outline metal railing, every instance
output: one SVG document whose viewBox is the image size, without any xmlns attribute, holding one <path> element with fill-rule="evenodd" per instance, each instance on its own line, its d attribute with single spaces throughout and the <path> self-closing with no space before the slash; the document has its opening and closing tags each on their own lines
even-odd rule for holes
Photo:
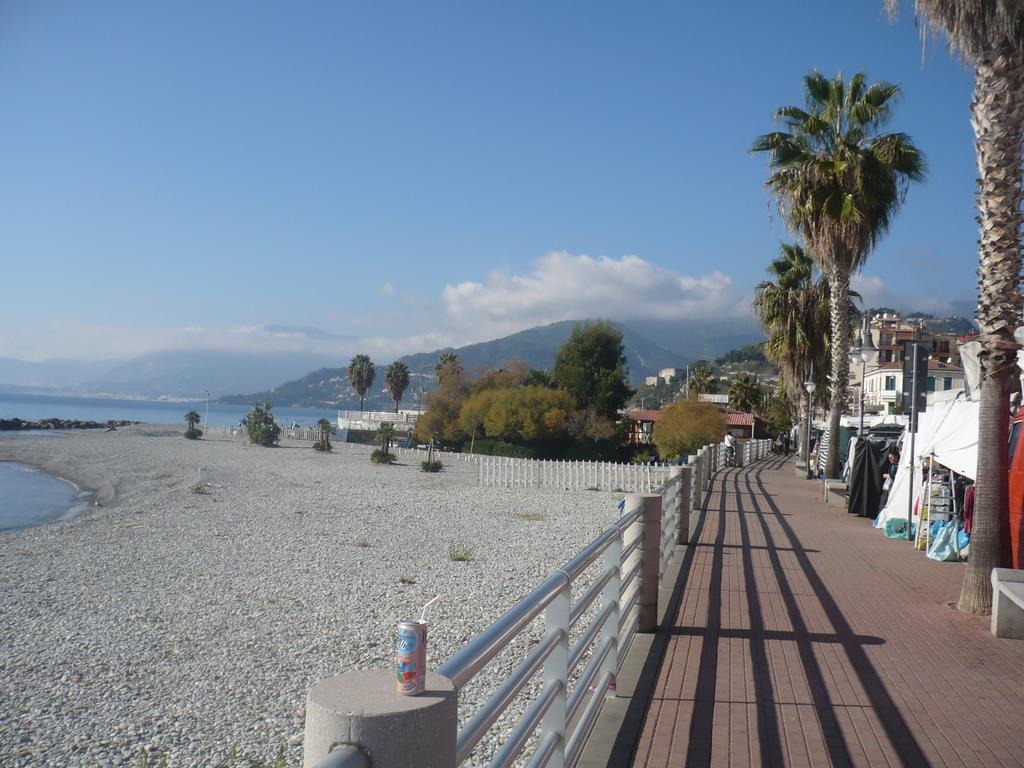
<svg viewBox="0 0 1024 768">
<path fill-rule="evenodd" d="M 703 508 L 704 495 L 718 469 L 725 465 L 725 445 L 708 445 L 689 457 L 688 466 L 674 467 L 665 483 L 653 494 L 629 494 L 620 504 L 621 516 L 586 547 L 522 599 L 436 670 L 460 691 L 543 615 L 544 633 L 478 710 L 474 711 L 454 738 L 455 766 L 463 764 L 496 723 L 537 676 L 541 677 L 540 692 L 529 702 L 519 702 L 525 709 L 489 762 L 489 768 L 506 768 L 520 758 L 535 735 L 535 743 L 526 763 L 529 768 L 574 768 L 637 632 L 653 632 L 658 625 L 659 593 L 681 544 L 688 542 L 690 511 Z M 756 439 L 737 448 L 737 463 L 751 463 L 770 453 L 770 441 Z M 573 585 L 582 588 L 573 600 Z M 400 735 L 389 733 L 390 745 Z M 372 753 L 374 745 L 363 745 Z"/>
</svg>

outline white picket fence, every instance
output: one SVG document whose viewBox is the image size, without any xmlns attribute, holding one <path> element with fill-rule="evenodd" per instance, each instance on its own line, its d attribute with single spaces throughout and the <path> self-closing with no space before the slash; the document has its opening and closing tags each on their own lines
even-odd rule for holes
<svg viewBox="0 0 1024 768">
<path fill-rule="evenodd" d="M 565 490 L 591 490 L 633 492 L 650 492 L 668 480 L 671 466 L 662 464 L 629 464 L 589 461 L 569 461 L 524 459 L 490 456 L 480 456 L 478 466 L 478 485 L 486 487 L 523 487 Z"/>
</svg>

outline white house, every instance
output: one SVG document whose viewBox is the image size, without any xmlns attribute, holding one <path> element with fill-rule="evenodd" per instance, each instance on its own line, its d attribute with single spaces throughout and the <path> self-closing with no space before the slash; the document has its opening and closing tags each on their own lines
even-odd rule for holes
<svg viewBox="0 0 1024 768">
<path fill-rule="evenodd" d="M 877 367 L 869 369 L 865 376 L 865 409 L 891 413 L 896 402 L 898 393 L 902 392 L 903 376 L 903 363 L 882 363 Z M 936 392 L 964 389 L 965 384 L 964 373 L 962 369 L 954 365 L 929 358 L 928 365 L 927 392 Z"/>
</svg>

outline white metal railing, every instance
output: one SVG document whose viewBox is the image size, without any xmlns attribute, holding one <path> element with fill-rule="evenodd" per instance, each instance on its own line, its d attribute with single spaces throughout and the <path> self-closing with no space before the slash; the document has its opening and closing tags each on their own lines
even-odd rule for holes
<svg viewBox="0 0 1024 768">
<path fill-rule="evenodd" d="M 595 721 L 605 695 L 616 674 L 638 624 L 635 608 L 643 586 L 640 582 L 644 552 L 641 522 L 647 508 L 642 497 L 630 496 L 618 520 L 579 553 L 437 670 L 461 689 L 537 617 L 544 613 L 545 635 L 457 734 L 457 764 L 461 764 L 534 676 L 542 673 L 544 685 L 490 762 L 491 768 L 503 768 L 515 762 L 536 730 L 541 732 L 529 766 L 561 765 L 573 766 Z M 575 601 L 571 600 L 572 585 L 596 563 L 599 570 L 591 584 Z M 574 643 L 570 645 L 570 633 L 600 598 L 600 607 Z M 592 655 L 577 675 L 576 671 L 588 650 Z M 567 728 L 579 716 L 573 729 Z"/>
<path fill-rule="evenodd" d="M 415 425 L 419 414 L 406 411 L 395 412 L 391 411 L 364 411 L 338 410 L 337 422 L 340 428 L 347 428 L 357 424 L 366 426 L 365 428 L 374 428 L 385 422 L 389 422 L 400 428 Z M 363 428 L 359 425 L 353 428 Z"/>
<path fill-rule="evenodd" d="M 488 768 L 506 768 L 519 758 L 535 735 L 534 751 L 527 757 L 527 768 L 574 768 L 637 631 L 655 631 L 659 614 L 659 593 L 681 544 L 689 541 L 690 511 L 703 508 L 704 492 L 710 488 L 715 472 L 725 465 L 725 445 L 707 445 L 688 458 L 688 466 L 666 468 L 670 473 L 656 494 L 629 494 L 620 504 L 621 513 L 617 520 L 581 551 L 437 669 L 459 692 L 543 613 L 544 634 L 454 737 L 455 766 L 461 765 L 535 677 L 542 676 L 540 691 L 530 702 L 519 702 L 525 709 L 492 758 Z M 739 445 L 736 455 L 737 463 L 749 464 L 770 453 L 770 440 L 755 440 Z M 384 735 L 391 750 L 401 735 L 389 731 Z M 586 586 L 573 600 L 573 585 Z M 373 744 L 359 745 L 373 753 Z"/>
<path fill-rule="evenodd" d="M 668 479 L 671 465 L 663 464 L 631 464 L 591 461 L 536 460 L 493 456 L 480 456 L 478 462 L 478 484 L 487 487 L 525 487 L 564 490 L 590 490 L 632 492 L 651 492 Z"/>
</svg>

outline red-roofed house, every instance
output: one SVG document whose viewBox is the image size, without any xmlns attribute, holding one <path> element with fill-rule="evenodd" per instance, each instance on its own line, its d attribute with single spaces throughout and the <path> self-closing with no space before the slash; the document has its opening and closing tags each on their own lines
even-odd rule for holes
<svg viewBox="0 0 1024 768">
<path fill-rule="evenodd" d="M 770 438 L 766 422 L 758 416 L 726 408 L 720 408 L 725 416 L 728 431 L 739 438 Z M 653 428 L 661 413 L 661 410 L 630 410 L 626 414 L 632 425 L 629 440 L 633 444 L 648 444 L 652 443 Z"/>
</svg>

